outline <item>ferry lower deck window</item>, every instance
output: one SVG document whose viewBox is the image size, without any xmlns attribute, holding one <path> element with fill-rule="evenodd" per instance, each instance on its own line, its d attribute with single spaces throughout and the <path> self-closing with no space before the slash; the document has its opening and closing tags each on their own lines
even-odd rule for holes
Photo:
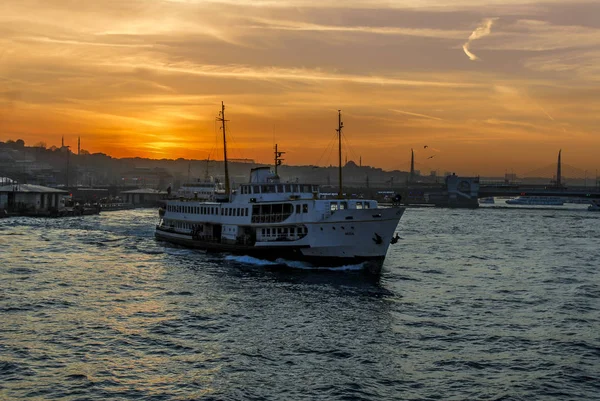
<svg viewBox="0 0 600 401">
<path fill-rule="evenodd" d="M 371 208 L 370 207 L 370 203 L 369 202 L 365 202 L 364 204 L 364 208 L 367 209 Z"/>
<path fill-rule="evenodd" d="M 357 202 L 356 205 L 356 209 L 362 209 L 363 207 L 362 202 Z"/>
<path fill-rule="evenodd" d="M 296 214 L 300 214 L 301 212 L 301 206 L 300 204 L 296 204 Z"/>
<path fill-rule="evenodd" d="M 308 204 L 303 204 L 303 213 L 308 213 Z"/>
</svg>

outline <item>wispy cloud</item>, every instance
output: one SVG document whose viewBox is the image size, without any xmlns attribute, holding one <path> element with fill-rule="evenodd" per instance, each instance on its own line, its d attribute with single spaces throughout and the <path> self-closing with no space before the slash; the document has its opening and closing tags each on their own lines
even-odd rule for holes
<svg viewBox="0 0 600 401">
<path fill-rule="evenodd" d="M 470 60 L 474 61 L 479 60 L 479 57 L 472 53 L 469 49 L 471 42 L 482 38 L 489 35 L 491 33 L 491 29 L 494 22 L 497 18 L 487 18 L 482 21 L 482 23 L 472 32 L 467 41 L 463 46 L 463 50 Z"/>
<path fill-rule="evenodd" d="M 261 18 L 252 19 L 258 24 L 248 26 L 254 29 L 263 29 L 297 31 L 328 32 L 341 32 L 360 33 L 384 35 L 410 36 L 421 37 L 449 39 L 457 39 L 463 37 L 465 31 L 455 30 L 446 30 L 430 28 L 416 28 L 381 26 L 358 26 L 328 25 L 318 24 L 300 21 L 282 20 L 276 20 Z"/>
<path fill-rule="evenodd" d="M 319 69 L 273 67 L 262 68 L 245 65 L 205 65 L 189 63 L 161 63 L 153 60 L 134 62 L 109 62 L 101 63 L 101 67 L 109 67 L 117 69 L 127 69 L 131 70 L 142 69 L 155 70 L 161 72 L 227 78 L 296 81 L 315 81 L 346 82 L 359 84 L 426 87 L 471 88 L 480 87 L 485 84 L 469 82 L 432 81 L 413 79 L 404 79 L 392 76 L 380 75 L 363 75 L 336 73 L 335 71 L 327 71 Z"/>
<path fill-rule="evenodd" d="M 443 119 L 436 117 L 428 115 L 416 113 L 405 111 L 394 109 L 390 109 L 390 111 L 392 111 L 396 113 L 408 115 L 418 117 L 435 120 L 442 121 L 443 121 Z"/>
</svg>

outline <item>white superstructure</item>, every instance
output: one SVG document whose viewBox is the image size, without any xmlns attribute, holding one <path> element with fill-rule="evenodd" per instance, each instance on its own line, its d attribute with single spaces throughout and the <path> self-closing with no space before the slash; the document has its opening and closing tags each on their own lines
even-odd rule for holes
<svg viewBox="0 0 600 401">
<path fill-rule="evenodd" d="M 251 170 L 251 183 L 241 185 L 232 195 L 230 202 L 204 202 L 191 199 L 167 200 L 165 214 L 156 228 L 156 238 L 197 248 L 246 254 L 269 259 L 307 260 L 317 265 L 332 266 L 369 261 L 381 265 L 405 208 L 378 208 L 377 201 L 360 199 L 319 199 L 318 186 L 295 183 L 281 183 L 270 171 L 268 166 Z"/>
</svg>

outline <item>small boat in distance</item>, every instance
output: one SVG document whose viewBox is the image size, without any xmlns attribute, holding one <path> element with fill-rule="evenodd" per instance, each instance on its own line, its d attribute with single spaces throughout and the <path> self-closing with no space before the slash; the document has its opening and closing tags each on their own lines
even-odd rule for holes
<svg viewBox="0 0 600 401">
<path fill-rule="evenodd" d="M 591 202 L 590 206 L 588 206 L 588 211 L 600 211 L 600 200 L 596 199 L 592 201 Z"/>
<path fill-rule="evenodd" d="M 556 206 L 562 206 L 564 203 L 564 199 L 558 197 L 544 196 L 522 196 L 512 199 L 506 200 L 506 203 L 512 205 L 528 205 L 535 206 L 533 205 Z"/>
<path fill-rule="evenodd" d="M 485 198 L 480 198 L 479 200 L 479 204 L 495 204 L 495 202 L 494 197 L 487 197 Z"/>
<path fill-rule="evenodd" d="M 377 202 L 373 200 L 343 198 L 341 159 L 342 124 L 340 111 L 338 112 L 339 168 L 339 190 L 337 199 L 322 199 L 319 195 L 319 186 L 310 184 L 282 182 L 277 172 L 283 153 L 275 149 L 275 168 L 261 167 L 251 169 L 249 182 L 241 185 L 234 191 L 230 191 L 227 158 L 224 104 L 218 119 L 222 124 L 224 151 L 225 189 L 225 199 L 212 201 L 184 198 L 167 200 L 165 212 L 155 229 L 155 237 L 159 240 L 204 250 L 246 255 L 268 260 L 299 261 L 309 262 L 316 268 L 363 264 L 361 268 L 370 273 L 379 274 L 389 246 L 394 240 L 394 232 L 406 208 L 401 207 L 379 208 Z"/>
</svg>

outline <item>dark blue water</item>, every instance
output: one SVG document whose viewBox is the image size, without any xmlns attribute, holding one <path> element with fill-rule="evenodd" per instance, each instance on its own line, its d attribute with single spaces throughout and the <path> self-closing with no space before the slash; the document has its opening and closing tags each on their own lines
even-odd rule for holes
<svg viewBox="0 0 600 401">
<path fill-rule="evenodd" d="M 400 224 L 402 241 L 391 247 L 380 281 L 366 281 L 358 272 L 316 273 L 305 270 L 285 270 L 240 258 L 227 258 L 168 246 L 153 239 L 156 211 L 144 210 L 109 212 L 97 216 L 57 219 L 6 219 L 0 221 L 0 400 L 8 400 L 465 400 L 600 400 L 600 214 L 579 210 L 511 210 L 483 208 L 478 210 L 408 209 Z"/>
</svg>

